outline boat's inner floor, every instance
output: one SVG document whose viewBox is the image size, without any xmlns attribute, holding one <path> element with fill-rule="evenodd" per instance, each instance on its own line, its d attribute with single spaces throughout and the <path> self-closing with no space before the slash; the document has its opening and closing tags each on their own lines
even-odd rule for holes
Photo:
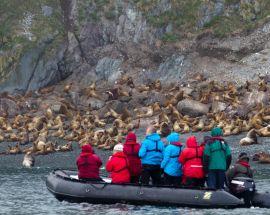
<svg viewBox="0 0 270 215">
<path fill-rule="evenodd" d="M 79 179 L 77 173 L 77 171 L 65 170 L 55 170 L 54 173 L 58 176 L 67 180 L 77 181 L 83 183 L 89 183 L 102 184 L 106 183 L 107 184 L 111 184 L 111 178 L 106 177 L 102 177 L 102 180 L 104 181 L 95 181 Z M 199 187 L 183 186 L 178 186 L 160 185 L 151 185 L 153 184 L 146 185 L 138 184 L 126 183 L 124 184 L 113 184 L 115 185 L 119 185 L 121 186 L 126 185 L 130 186 L 151 187 L 158 187 L 162 188 L 162 187 L 178 189 L 188 189 L 205 190 L 211 190 L 213 191 L 215 189 L 211 189 L 206 187 Z"/>
</svg>

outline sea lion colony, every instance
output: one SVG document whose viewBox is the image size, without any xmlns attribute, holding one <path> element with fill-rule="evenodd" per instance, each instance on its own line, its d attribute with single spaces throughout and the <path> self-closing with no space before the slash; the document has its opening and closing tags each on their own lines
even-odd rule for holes
<svg viewBox="0 0 270 215">
<path fill-rule="evenodd" d="M 209 131 L 215 126 L 221 127 L 224 132 L 224 136 L 233 135 L 249 131 L 248 136 L 240 141 L 241 145 L 257 144 L 256 136 L 270 136 L 270 123 L 269 88 L 267 77 L 260 77 L 258 81 L 251 82 L 247 81 L 245 85 L 236 87 L 233 83 L 225 82 L 209 81 L 200 73 L 183 85 L 177 84 L 169 86 L 162 86 L 159 80 L 140 85 L 134 84 L 132 78 L 124 74 L 113 87 L 104 87 L 104 84 L 95 82 L 81 89 L 77 83 L 69 83 L 65 85 L 50 86 L 34 92 L 29 92 L 22 96 L 18 95 L 13 96 L 2 92 L 1 99 L 0 134 L 0 142 L 17 142 L 15 147 L 9 147 L 1 154 L 14 154 L 31 152 L 31 154 L 46 154 L 58 151 L 67 151 L 72 150 L 72 141 L 78 142 L 80 146 L 87 144 L 106 150 L 113 148 L 115 144 L 122 142 L 128 132 L 151 123 L 156 127 L 162 136 L 168 135 L 172 130 L 181 133 L 205 131 Z M 13 101 L 19 108 L 18 113 L 11 115 L 8 107 L 2 104 L 5 100 Z M 70 142 L 63 146 L 58 146 L 56 142 L 50 141 L 50 136 Z M 82 105 L 78 100 L 89 101 L 88 105 Z M 99 107 L 91 107 L 98 102 L 104 104 Z M 74 100 L 74 95 L 78 96 Z"/>
</svg>

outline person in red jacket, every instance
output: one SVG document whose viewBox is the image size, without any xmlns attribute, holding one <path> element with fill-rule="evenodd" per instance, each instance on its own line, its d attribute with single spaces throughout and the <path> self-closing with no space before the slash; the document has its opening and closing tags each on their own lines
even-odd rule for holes
<svg viewBox="0 0 270 215">
<path fill-rule="evenodd" d="M 136 134 L 134 133 L 128 133 L 128 134 L 125 141 L 123 151 L 124 153 L 127 157 L 129 162 L 130 168 L 130 177 L 131 175 L 130 182 L 133 183 L 139 183 L 140 176 L 142 171 L 142 168 L 141 161 L 138 155 L 140 148 L 140 144 L 136 142 Z"/>
<path fill-rule="evenodd" d="M 78 157 L 76 162 L 77 164 L 78 171 L 78 175 L 79 179 L 82 179 L 94 181 L 99 181 L 103 180 L 100 178 L 99 172 L 99 169 L 102 164 L 102 162 L 100 158 L 95 154 L 94 155 L 92 147 L 88 144 L 82 146 L 81 154 Z"/>
<path fill-rule="evenodd" d="M 182 164 L 183 168 L 184 179 L 183 182 L 185 185 L 194 186 L 200 186 L 200 187 L 204 186 L 205 178 L 204 179 L 203 160 L 203 147 L 199 146 L 198 145 L 195 136 L 190 136 L 187 140 L 186 148 L 183 150 L 179 157 L 179 162 Z"/>
<path fill-rule="evenodd" d="M 106 165 L 106 170 L 111 173 L 112 183 L 129 183 L 130 181 L 129 162 L 127 157 L 123 152 L 123 146 L 122 144 L 119 144 L 115 145 L 113 150 L 113 154 L 109 159 Z"/>
</svg>

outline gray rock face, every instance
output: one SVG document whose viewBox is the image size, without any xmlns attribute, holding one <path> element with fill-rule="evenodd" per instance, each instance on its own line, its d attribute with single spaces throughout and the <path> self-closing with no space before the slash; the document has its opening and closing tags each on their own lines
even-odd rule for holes
<svg viewBox="0 0 270 215">
<path fill-rule="evenodd" d="M 165 60 L 165 62 L 161 63 L 157 71 L 152 71 L 152 70 L 144 72 L 144 75 L 140 77 L 140 81 L 144 82 L 148 80 L 160 80 L 162 84 L 168 83 L 175 82 L 179 81 L 182 77 L 184 73 L 183 70 L 185 57 L 182 55 L 173 55 Z"/>
<path fill-rule="evenodd" d="M 200 116 L 208 113 L 209 111 L 209 105 L 204 104 L 194 100 L 189 99 L 185 99 L 181 101 L 177 104 L 177 109 L 183 114 L 188 115 L 194 117 Z"/>
<path fill-rule="evenodd" d="M 198 23 L 198 27 L 201 28 L 207 23 L 208 23 L 215 17 L 219 15 L 223 14 L 224 10 L 225 2 L 225 0 L 216 0 L 214 4 L 213 2 L 214 5 L 210 4 L 212 3 L 204 4 L 203 4 L 201 8 L 201 12 L 202 14 L 200 19 Z"/>
<path fill-rule="evenodd" d="M 102 108 L 103 106 L 104 108 L 105 103 L 104 101 L 94 98 L 82 98 L 80 104 L 86 106 L 91 107 L 91 109 L 96 110 L 98 110 Z"/>
<path fill-rule="evenodd" d="M 108 80 L 109 82 L 113 82 L 119 77 L 121 73 L 120 69 L 122 61 L 122 60 L 107 58 L 109 57 L 105 57 L 98 61 L 98 63 L 96 67 L 96 71 L 97 79 L 100 80 Z"/>
<path fill-rule="evenodd" d="M 5 82 L 0 84 L 0 90 L 7 91 L 13 93 L 23 93 L 29 90 L 34 90 L 46 86 L 50 84 L 54 84 L 58 82 L 69 75 L 66 71 L 59 69 L 60 65 L 60 59 L 63 58 L 63 52 L 59 52 L 55 59 L 45 61 L 44 56 L 45 58 L 46 49 L 51 43 L 53 40 L 53 38 L 48 38 L 48 39 L 35 48 L 30 50 L 22 57 L 18 66 L 14 72 L 13 71 Z"/>
</svg>

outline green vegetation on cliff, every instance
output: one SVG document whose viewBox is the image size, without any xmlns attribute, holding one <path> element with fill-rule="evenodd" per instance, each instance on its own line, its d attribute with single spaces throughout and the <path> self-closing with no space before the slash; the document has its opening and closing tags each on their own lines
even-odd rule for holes
<svg viewBox="0 0 270 215">
<path fill-rule="evenodd" d="M 223 37 L 238 33 L 245 32 L 251 30 L 259 24 L 264 22 L 269 18 L 270 12 L 270 0 L 227 0 L 223 1 L 209 0 L 183 0 L 179 1 L 175 0 L 132 0 L 136 7 L 143 12 L 150 24 L 155 27 L 167 27 L 170 23 L 173 27 L 173 32 L 169 32 L 169 35 L 173 35 L 173 38 L 181 38 L 188 33 L 196 34 L 204 31 L 205 30 L 211 30 L 217 37 Z M 158 5 L 164 4 L 170 5 L 170 8 L 163 8 L 160 13 L 157 13 Z M 165 35 L 164 40 L 169 42 L 167 34 Z"/>
</svg>

